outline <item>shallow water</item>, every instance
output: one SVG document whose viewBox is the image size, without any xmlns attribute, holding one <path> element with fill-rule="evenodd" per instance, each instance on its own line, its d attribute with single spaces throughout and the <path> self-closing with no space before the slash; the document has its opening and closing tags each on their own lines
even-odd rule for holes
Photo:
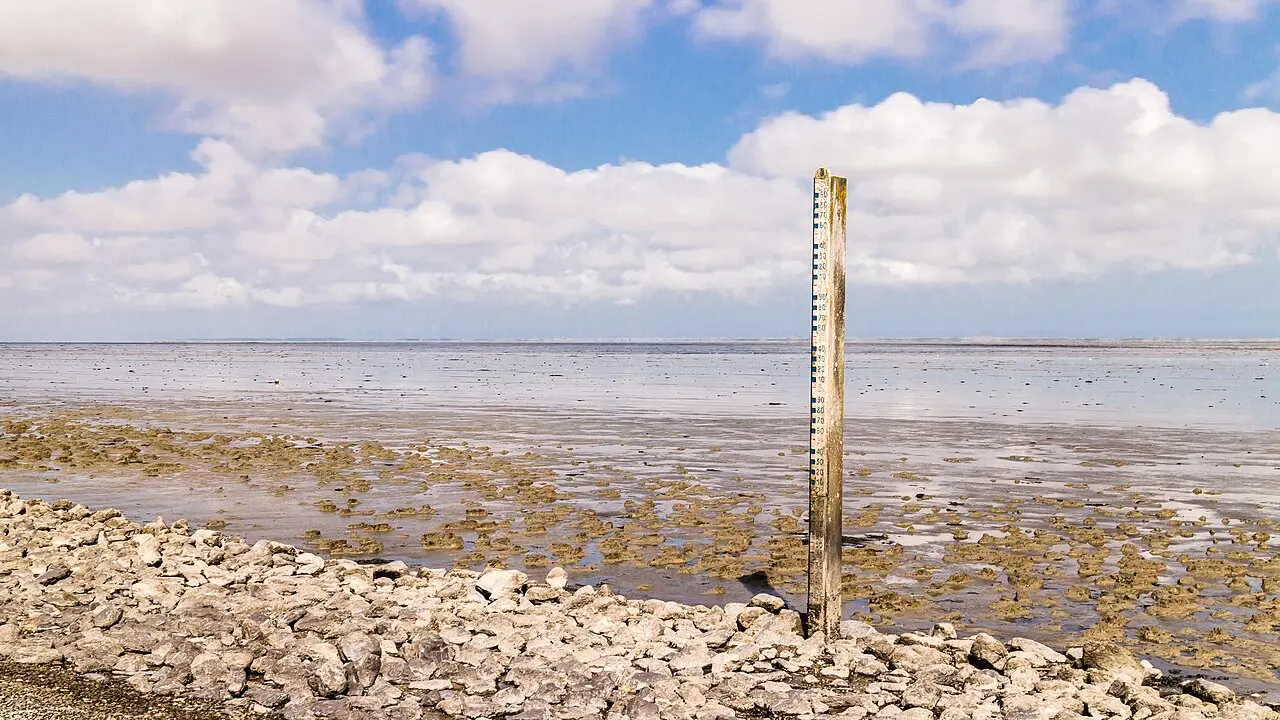
<svg viewBox="0 0 1280 720">
<path fill-rule="evenodd" d="M 59 418 L 90 428 L 146 427 L 218 433 L 230 439 L 222 451 L 189 437 L 165 451 L 180 469 L 142 478 L 136 466 L 21 463 L 0 471 L 0 485 L 31 495 L 120 508 L 138 519 L 186 517 L 197 523 L 219 520 L 233 534 L 307 542 L 315 536 L 375 542 L 377 556 L 437 565 L 499 561 L 539 573 L 531 558 L 553 554 L 554 543 L 581 546 L 582 557 L 566 564 L 577 582 L 607 582 L 620 591 L 695 602 L 735 602 L 767 588 L 804 607 L 801 533 L 806 507 L 807 346 L 799 342 L 645 344 L 497 343 L 78 345 L 0 345 L 0 417 Z M 1107 619 L 1142 652 L 1159 653 L 1168 643 L 1137 639 L 1145 626 L 1183 634 L 1188 651 L 1172 662 L 1274 681 L 1280 654 L 1266 649 L 1280 593 L 1249 565 L 1277 555 L 1251 533 L 1275 531 L 1280 505 L 1280 343 L 1075 343 L 1041 344 L 854 343 L 848 350 L 845 535 L 863 539 L 845 557 L 853 588 L 845 610 L 909 628 L 947 615 L 965 627 L 1063 642 Z M 460 479 L 433 479 L 376 455 L 334 464 L 318 476 L 308 460 L 234 459 L 235 448 L 252 449 L 265 436 L 296 435 L 298 445 L 322 447 L 369 442 L 402 454 L 429 441 L 431 454 L 464 447 L 466 458 L 446 467 Z M 1150 587 L 1113 607 L 1131 577 L 1122 548 L 1160 567 L 1155 584 L 1174 585 L 1189 572 L 1179 557 L 1233 557 L 1232 587 L 1207 579 L 1193 614 L 1174 618 L 1152 615 Z M 468 509 L 504 526 L 478 532 L 459 528 L 464 550 L 426 550 L 419 538 L 461 520 Z M 1075 553 L 1092 547 L 1073 533 L 1094 525 L 1107 531 L 1096 574 L 1076 573 Z M 705 561 L 737 533 L 752 538 L 733 573 Z M 645 536 L 657 543 L 642 553 L 610 561 L 608 541 L 642 543 Z M 553 502 L 522 496 L 515 486 L 532 478 L 556 488 Z M 551 508 L 569 512 L 542 531 L 526 527 L 529 512 Z M 1201 639 L 1216 627 L 1256 644 L 1222 645 Z M 352 515 L 316 510 L 323 501 L 354 502 Z M 402 517 L 391 510 L 428 504 L 431 515 Z M 73 442 L 109 445 L 109 432 L 94 432 Z M 389 526 L 376 532 L 351 526 L 365 521 Z M 1004 562 L 1002 554 L 1027 558 L 1025 568 Z M 653 501 L 649 516 L 637 515 L 636 502 Z M 1009 543 L 975 555 L 988 540 Z M 504 552 L 499 542 L 518 544 L 522 553 Z M 1041 548 L 1031 535 L 1057 538 Z"/>
<path fill-rule="evenodd" d="M 563 411 L 576 409 L 741 418 L 792 418 L 807 411 L 808 345 L 779 341 L 719 343 L 489 343 L 0 345 L 0 398 L 25 401 L 112 402 L 148 400 L 167 403 L 218 402 L 285 403 L 332 402 L 353 408 L 386 410 L 527 408 Z M 1116 425 L 1280 429 L 1280 342 L 1090 344 L 1082 342 L 1049 344 L 852 343 L 847 350 L 847 406 L 852 416 L 913 419 L 954 418 Z"/>
</svg>

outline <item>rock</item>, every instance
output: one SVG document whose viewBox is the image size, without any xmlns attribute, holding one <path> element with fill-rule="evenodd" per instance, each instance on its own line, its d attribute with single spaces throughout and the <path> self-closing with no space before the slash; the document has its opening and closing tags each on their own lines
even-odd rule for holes
<svg viewBox="0 0 1280 720">
<path fill-rule="evenodd" d="M 898 648 L 896 635 L 878 635 L 869 637 L 859 643 L 867 652 L 884 661 L 888 661 L 892 655 Z"/>
<path fill-rule="evenodd" d="M 951 623 L 942 622 L 934 625 L 932 632 L 932 636 L 944 640 L 955 640 L 958 636 L 955 626 Z"/>
<path fill-rule="evenodd" d="M 274 710 L 283 706 L 289 699 L 289 695 L 283 691 L 263 685 L 255 685 L 245 692 L 244 697 L 270 710 Z"/>
<path fill-rule="evenodd" d="M 1009 646 L 1015 650 L 1027 653 L 1037 657 L 1045 664 L 1065 664 L 1070 661 L 1066 656 L 1039 642 L 1027 638 L 1015 637 L 1010 641 Z"/>
<path fill-rule="evenodd" d="M 1238 700 L 1219 706 L 1218 717 L 1222 720 L 1280 720 L 1280 712 L 1262 706 L 1251 700 Z"/>
<path fill-rule="evenodd" d="M 1122 699 L 1133 711 L 1137 715 L 1143 714 L 1143 710 L 1152 715 L 1163 713 L 1172 713 L 1176 711 L 1176 706 L 1160 697 L 1158 689 L 1150 687 L 1136 686 L 1117 679 L 1108 689 L 1108 694 Z"/>
<path fill-rule="evenodd" d="M 766 707 L 769 711 L 781 715 L 790 715 L 794 716 L 811 714 L 813 710 L 812 702 L 801 694 L 796 692 L 785 692 L 772 696 L 767 702 Z"/>
<path fill-rule="evenodd" d="M 100 629 L 108 629 L 114 626 L 122 619 L 123 613 L 120 608 L 110 605 L 104 605 L 96 610 L 90 617 L 90 621 L 93 626 Z"/>
<path fill-rule="evenodd" d="M 748 607 L 739 612 L 736 621 L 739 628 L 744 631 L 748 630 L 761 618 L 769 616 L 769 612 L 763 608 L 759 607 Z"/>
<path fill-rule="evenodd" d="M 909 684 L 902 694 L 902 703 L 909 707 L 922 708 L 933 710 L 942 696 L 942 690 L 932 682 L 918 681 Z"/>
<path fill-rule="evenodd" d="M 678 672 L 704 668 L 712 664 L 712 655 L 704 641 L 695 641 L 688 644 L 669 660 L 668 665 L 673 672 Z"/>
<path fill-rule="evenodd" d="M 553 567 L 548 572 L 545 579 L 546 585 L 557 590 L 562 590 L 567 586 L 568 578 L 567 572 L 562 567 Z"/>
<path fill-rule="evenodd" d="M 1001 702 L 1002 717 L 1006 720 L 1053 720 L 1058 717 L 1064 712 L 1064 708 L 1053 702 L 1042 698 L 1024 694 L 1011 694 L 1004 697 Z"/>
<path fill-rule="evenodd" d="M 1108 684 L 1115 680 L 1120 679 L 1135 685 L 1141 685 L 1147 675 L 1146 670 L 1132 652 L 1127 649 L 1110 642 L 1096 641 L 1085 645 L 1082 653 L 1081 666 L 1088 672 L 1090 681 L 1097 684 Z"/>
<path fill-rule="evenodd" d="M 462 645 L 470 641 L 473 636 L 471 632 L 462 627 L 454 626 L 448 626 L 440 629 L 438 633 L 439 638 L 445 642 L 455 645 Z"/>
<path fill-rule="evenodd" d="M 525 594 L 525 598 L 534 603 L 543 603 L 558 600 L 563 596 L 563 590 L 547 586 L 533 586 L 528 589 Z"/>
<path fill-rule="evenodd" d="M 888 666 L 874 656 L 866 654 L 859 654 L 851 659 L 849 666 L 851 672 L 862 676 L 871 677 L 878 677 L 888 672 Z"/>
<path fill-rule="evenodd" d="M 220 656 L 214 653 L 201 653 L 191 660 L 190 669 L 193 684 L 199 687 L 208 688 L 217 688 L 219 697 L 226 683 L 229 669 Z"/>
<path fill-rule="evenodd" d="M 92 678 L 114 675 L 139 691 L 215 699 L 247 717 L 279 717 L 288 720 L 440 720 L 444 715 L 556 720 L 566 718 L 726 720 L 736 716 L 924 720 L 1074 720 L 1083 716 L 1139 720 L 1280 720 L 1280 716 L 1208 680 L 1190 680 L 1180 689 L 1142 685 L 1158 673 L 1124 648 L 1100 642 L 1064 654 L 1026 638 L 1012 638 L 1007 647 L 988 634 L 958 640 L 952 624 L 937 622 L 929 633 L 881 634 L 865 623 L 844 621 L 836 638 L 800 636 L 801 616 L 770 593 L 720 608 L 617 597 L 604 586 L 566 593 L 567 573 L 555 568 L 534 587 L 520 571 L 411 570 L 406 564 L 331 560 L 265 539 L 251 547 L 206 529 L 187 534 L 185 523 L 137 525 L 110 512 L 88 525 L 89 510 L 66 504 L 23 503 L 17 516 L 11 496 L 0 489 L 0 655 L 9 660 L 66 664 Z"/>
<path fill-rule="evenodd" d="M 992 668 L 1000 661 L 1004 659 L 1008 652 L 1005 646 L 993 637 L 985 633 L 980 633 L 972 638 L 974 642 L 968 655 L 969 662 L 978 668 Z"/>
<path fill-rule="evenodd" d="M 163 559 L 159 551 L 159 545 L 158 541 L 154 535 L 144 533 L 133 536 L 133 541 L 137 547 L 137 556 L 140 562 L 147 566 L 156 567 L 160 565 Z"/>
<path fill-rule="evenodd" d="M 366 688 L 370 687 L 377 677 L 381 666 L 381 647 L 378 640 L 367 634 L 358 632 L 346 635 L 339 640 L 337 644 L 342 657 L 353 666 L 357 681 L 361 687 Z"/>
<path fill-rule="evenodd" d="M 942 651 L 947 648 L 945 640 L 933 635 L 924 635 L 917 633 L 905 633 L 899 637 L 899 642 L 904 645 L 919 645 Z"/>
<path fill-rule="evenodd" d="M 491 570 L 481 575 L 474 585 L 484 596 L 490 599 L 500 598 L 511 594 L 523 588 L 529 577 L 525 573 L 515 570 Z"/>
<path fill-rule="evenodd" d="M 929 666 L 948 663 L 952 660 L 948 655 L 938 650 L 918 645 L 909 646 L 895 646 L 889 657 L 890 664 L 895 668 L 912 673 Z"/>
<path fill-rule="evenodd" d="M 840 638 L 844 639 L 853 640 L 873 636 L 877 634 L 875 628 L 865 622 L 853 620 L 845 620 L 840 623 L 839 628 Z"/>
<path fill-rule="evenodd" d="M 767 618 L 762 622 L 757 622 L 753 628 L 761 630 L 756 641 L 762 644 L 794 644 L 802 640 L 803 620 L 798 612 L 791 610 L 783 609 L 774 616 Z"/>
<path fill-rule="evenodd" d="M 51 565 L 47 571 L 38 576 L 37 581 L 40 585 L 49 586 L 57 583 L 71 576 L 71 570 L 65 565 Z"/>
<path fill-rule="evenodd" d="M 332 698 L 346 691 L 348 686 L 348 679 L 345 667 L 339 662 L 331 659 L 327 659 L 320 662 L 315 669 L 314 676 L 316 693 L 321 696 Z"/>
<path fill-rule="evenodd" d="M 1235 693 L 1225 686 L 1202 678 L 1196 678 L 1183 683 L 1181 688 L 1184 692 L 1202 700 L 1220 705 L 1230 702 L 1236 698 Z"/>
<path fill-rule="evenodd" d="M 1029 666 L 1018 666 L 1020 667 L 1006 668 L 1004 673 L 1011 687 L 1019 691 L 1029 693 L 1033 690 L 1040 679 L 1039 675 L 1036 670 Z"/>
<path fill-rule="evenodd" d="M 1132 716 L 1132 710 L 1125 702 L 1099 689 L 1095 686 L 1086 686 L 1077 693 L 1077 697 L 1084 703 L 1084 714 L 1096 717 L 1105 717 L 1110 716 L 1124 719 Z"/>
<path fill-rule="evenodd" d="M 776 614 L 785 608 L 786 604 L 785 600 L 777 596 L 766 593 L 760 593 L 751 598 L 748 604 L 751 607 L 757 607 Z"/>
<path fill-rule="evenodd" d="M 300 553 L 293 559 L 298 567 L 297 573 L 301 575 L 313 575 L 323 570 L 325 563 L 324 559 L 317 555 L 310 553 Z"/>
<path fill-rule="evenodd" d="M 653 702 L 636 695 L 626 704 L 626 717 L 632 720 L 660 720 L 662 716 L 659 707 Z M 519 715 L 515 717 L 523 717 L 523 715 Z"/>
<path fill-rule="evenodd" d="M 396 580 L 410 574 L 410 567 L 403 561 L 396 560 L 391 562 L 379 564 L 373 568 L 372 575 L 374 580 L 384 578 Z"/>
<path fill-rule="evenodd" d="M 927 682 L 937 686 L 959 690 L 963 687 L 966 674 L 959 668 L 949 663 L 926 666 L 914 674 L 915 681 Z M 965 671 L 970 670 L 966 666 Z"/>
</svg>

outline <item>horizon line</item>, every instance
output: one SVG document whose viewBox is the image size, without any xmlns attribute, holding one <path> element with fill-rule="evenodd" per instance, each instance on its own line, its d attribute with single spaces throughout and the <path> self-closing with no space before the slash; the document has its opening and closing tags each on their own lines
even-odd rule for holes
<svg viewBox="0 0 1280 720">
<path fill-rule="evenodd" d="M 412 337 L 385 339 L 330 337 L 226 337 L 135 340 L 0 340 L 0 346 L 27 345 L 154 345 L 177 344 L 420 344 L 626 344 L 647 343 L 651 344 L 774 343 L 802 343 L 810 341 L 806 336 L 774 337 L 691 337 L 667 336 L 663 337 L 588 338 L 561 337 L 534 338 L 512 338 Z M 1069 343 L 1075 347 L 1083 343 L 1113 344 L 1120 343 L 1255 343 L 1280 342 L 1280 336 L 1262 337 L 1128 336 L 1053 336 L 953 336 L 847 337 L 845 343 L 880 344 L 918 343 L 923 344 L 1056 344 Z"/>
</svg>

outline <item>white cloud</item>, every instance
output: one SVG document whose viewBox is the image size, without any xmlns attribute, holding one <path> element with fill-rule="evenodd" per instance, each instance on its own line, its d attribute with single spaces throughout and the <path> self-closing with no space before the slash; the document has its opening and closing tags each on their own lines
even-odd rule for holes
<svg viewBox="0 0 1280 720">
<path fill-rule="evenodd" d="M 779 57 L 816 56 L 837 63 L 858 63 L 874 55 L 919 56 L 937 48 L 940 38 L 960 39 L 969 49 L 968 64 L 989 66 L 1052 58 L 1064 50 L 1070 26 L 1067 0 L 962 0 L 953 3 L 936 0 L 721 0 L 699 11 L 695 21 L 697 29 L 707 37 L 731 39 L 763 39 L 772 54 Z"/>
<path fill-rule="evenodd" d="M 761 86 L 760 91 L 761 95 L 771 100 L 779 100 L 787 95 L 790 90 L 790 83 L 782 82 Z"/>
<path fill-rule="evenodd" d="M 45 233 L 28 238 L 14 245 L 13 252 L 17 259 L 30 261 L 36 265 L 51 264 L 68 264 L 83 263 L 91 260 L 92 246 L 81 236 L 71 233 Z"/>
<path fill-rule="evenodd" d="M 1181 0 L 1181 6 L 1176 10 L 1180 16 L 1186 18 L 1204 18 L 1226 22 L 1239 22 L 1253 20 L 1258 17 L 1263 6 L 1275 3 L 1277 0 Z"/>
<path fill-rule="evenodd" d="M 483 84 L 487 99 L 508 100 L 515 97 L 549 99 L 583 94 L 587 90 L 581 78 L 597 77 L 610 52 L 642 33 L 645 13 L 658 7 L 655 0 L 543 0 L 539 2 L 512 2 L 508 0 L 401 0 L 401 5 L 410 10 L 441 12 L 449 19 L 459 46 L 456 56 L 457 69 L 474 82 Z M 667 7 L 668 12 L 680 12 L 681 7 Z M 544 83 L 555 76 L 560 79 Z"/>
<path fill-rule="evenodd" d="M 1267 77 L 1257 82 L 1247 85 L 1243 94 L 1246 100 L 1253 102 L 1259 102 L 1280 105 L 1280 68 L 1278 68 Z"/>
<path fill-rule="evenodd" d="M 89 4 L 78 0 L 0 0 L 0 75 L 27 81 L 84 80 L 126 90 L 163 91 L 178 100 L 170 121 L 177 129 L 229 139 L 245 152 L 288 151 L 320 145 L 335 125 L 355 120 L 367 109 L 392 108 L 423 98 L 430 85 L 428 47 L 424 39 L 414 36 L 393 49 L 384 49 L 364 30 L 361 3 L 350 0 L 274 0 L 262 3 L 239 0 L 119 0 Z"/>
<path fill-rule="evenodd" d="M 287 215 L 298 209 L 324 205 L 339 199 L 344 191 L 337 177 L 300 168 L 262 168 L 227 143 L 205 139 L 191 155 L 205 169 L 202 174 L 172 173 L 155 179 L 135 181 L 119 187 L 91 193 L 71 192 L 45 200 L 26 193 L 0 212 L 0 220 L 35 227 L 55 226 L 72 232 L 133 233 L 175 232 L 226 227 L 245 221 L 265 221 Z M 242 217 L 246 213 L 256 217 Z"/>
<path fill-rule="evenodd" d="M 1001 103 L 982 100 L 966 106 L 924 102 L 900 93 L 871 108 L 852 104 L 818 117 L 790 114 L 773 119 L 740 141 L 729 155 L 733 169 L 759 175 L 802 178 L 822 163 L 851 178 L 850 261 L 867 278 L 888 281 L 952 282 L 1090 276 L 1109 269 L 1211 268 L 1248 262 L 1258 250 L 1274 245 L 1280 232 L 1280 114 L 1254 109 L 1225 113 L 1203 126 L 1173 114 L 1164 93 L 1146 81 L 1137 80 L 1107 89 L 1080 89 L 1055 106 L 1030 99 Z"/>
<path fill-rule="evenodd" d="M 1243 263 L 1273 252 L 1280 234 L 1280 114 L 1257 109 L 1225 113 L 1202 125 L 1173 114 L 1161 90 L 1137 79 L 1106 89 L 1080 89 L 1055 104 L 1031 100 L 950 105 L 897 94 L 874 106 L 849 105 L 817 117 L 791 113 L 773 118 L 739 141 L 724 164 L 687 165 L 632 162 L 572 172 L 502 149 L 452 161 L 406 158 L 388 171 L 364 171 L 343 177 L 263 163 L 210 140 L 195 154 L 203 168 L 92 193 L 22 198 L 0 209 L 0 262 L 8 286 L 0 295 L 57 308 L 289 306 L 440 297 L 456 300 L 497 294 L 507 298 L 624 303 L 671 293 L 706 292 L 745 298 L 808 284 L 808 187 L 813 169 L 822 164 L 850 177 L 850 268 L 858 282 L 913 284 L 1016 282 L 1177 268 L 1208 270 Z"/>
</svg>

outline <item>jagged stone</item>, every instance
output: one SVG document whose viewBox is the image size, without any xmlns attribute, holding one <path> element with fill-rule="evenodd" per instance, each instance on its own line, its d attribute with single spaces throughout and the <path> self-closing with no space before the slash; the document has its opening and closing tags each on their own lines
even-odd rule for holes
<svg viewBox="0 0 1280 720">
<path fill-rule="evenodd" d="M 114 626 L 122 619 L 123 611 L 118 607 L 111 605 L 105 605 L 95 610 L 90 619 L 92 625 L 97 628 L 102 629 L 108 629 Z"/>
<path fill-rule="evenodd" d="M 1025 638 L 1015 637 L 1009 642 L 1009 646 L 1016 651 L 1025 652 L 1041 660 L 1040 666 L 1047 664 L 1065 664 L 1069 662 L 1068 657 L 1037 641 Z"/>
<path fill-rule="evenodd" d="M 1182 684 L 1183 691 L 1202 700 L 1220 705 L 1230 702 L 1236 698 L 1236 694 L 1224 685 L 1201 678 L 1196 678 Z"/>
<path fill-rule="evenodd" d="M 546 585 L 557 590 L 562 590 L 567 586 L 568 578 L 567 572 L 562 567 L 553 567 L 548 572 L 545 578 Z"/>
<path fill-rule="evenodd" d="M 1087 672 L 1090 681 L 1097 684 L 1108 684 L 1118 679 L 1137 685 L 1141 685 L 1148 673 L 1133 653 L 1128 649 L 1109 642 L 1100 642 L 1087 643 L 1082 650 L 1081 665 Z"/>
<path fill-rule="evenodd" d="M 1008 652 L 1007 648 L 992 636 L 981 632 L 973 637 L 973 643 L 968 655 L 970 662 L 977 667 L 984 668 L 991 668 L 1004 659 Z"/>
<path fill-rule="evenodd" d="M 785 600 L 780 597 L 766 593 L 760 593 L 752 597 L 748 604 L 751 607 L 756 607 L 761 608 L 771 613 L 777 613 L 785 608 L 786 604 Z"/>
<path fill-rule="evenodd" d="M 1099 643 L 1065 655 L 1028 639 L 1014 638 L 1007 648 L 989 634 L 958 639 L 952 626 L 939 622 L 930 633 L 881 634 L 865 623 L 844 621 L 838 638 L 800 636 L 801 616 L 770 594 L 720 609 L 620 598 L 603 586 L 566 592 L 567 574 L 553 569 L 543 583 L 526 588 L 527 577 L 515 571 L 412 570 L 403 562 L 368 564 L 329 559 L 265 540 L 251 546 L 202 528 L 188 534 L 185 523 L 135 525 L 117 514 L 19 501 L 0 489 L 0 610 L 0 655 L 24 662 L 65 662 L 82 671 L 118 675 L 137 690 L 227 700 L 255 715 L 301 720 L 356 718 L 373 720 L 457 717 L 715 719 L 741 716 L 877 718 L 1067 720 L 1083 716 L 1188 720 L 1212 714 L 1221 720 L 1280 720 L 1280 716 L 1214 682 L 1193 681 L 1165 696 L 1141 683 L 1155 671 L 1129 653 Z M 7 511 L 22 507 L 20 534 Z"/>
<path fill-rule="evenodd" d="M 522 589 L 529 577 L 524 573 L 516 570 L 490 570 L 476 580 L 476 588 L 486 597 L 491 599 L 500 598 Z"/>
</svg>

